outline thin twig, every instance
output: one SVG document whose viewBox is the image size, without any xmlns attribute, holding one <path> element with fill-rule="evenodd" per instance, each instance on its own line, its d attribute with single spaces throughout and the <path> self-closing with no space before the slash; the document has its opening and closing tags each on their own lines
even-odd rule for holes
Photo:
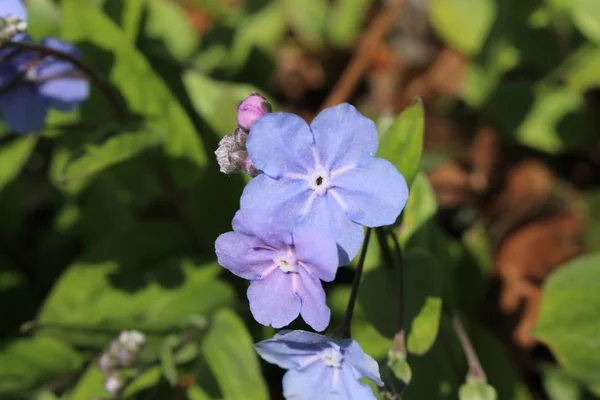
<svg viewBox="0 0 600 400">
<path fill-rule="evenodd" d="M 468 369 L 467 380 L 472 380 L 486 381 L 486 376 L 478 357 L 471 343 L 462 323 L 458 317 L 454 315 L 451 315 L 451 320 L 453 328 L 466 356 L 469 370 Z"/>
<path fill-rule="evenodd" d="M 349 64 L 321 107 L 327 108 L 343 102 L 349 98 L 356 87 L 360 79 L 370 64 L 386 34 L 397 19 L 407 0 L 390 0 L 388 4 L 380 10 L 374 18 L 369 27 L 362 35 L 359 41 L 354 55 Z"/>
<path fill-rule="evenodd" d="M 121 98 L 111 85 L 106 80 L 83 61 L 72 55 L 38 44 L 33 43 L 17 42 L 10 41 L 5 43 L 2 47 L 14 48 L 23 51 L 34 51 L 46 56 L 52 56 L 72 64 L 79 70 L 84 73 L 86 77 L 93 81 L 96 86 L 102 91 L 113 107 L 120 120 L 126 123 L 129 119 L 127 108 L 123 103 Z"/>
<path fill-rule="evenodd" d="M 351 323 L 358 294 L 358 290 L 360 285 L 362 273 L 370 239 L 372 228 L 367 228 L 365 237 L 359 258 L 356 270 L 346 311 L 342 324 L 338 330 L 338 334 L 343 338 L 351 338 Z"/>
<path fill-rule="evenodd" d="M 0 48 L 12 48 L 24 51 L 34 51 L 46 56 L 52 56 L 72 64 L 89 78 L 102 91 L 113 107 L 120 121 L 125 122 L 129 122 L 129 114 L 126 107 L 121 98 L 111 85 L 106 80 L 83 61 L 72 55 L 38 44 L 33 43 L 17 42 L 10 41 L 3 44 Z"/>
</svg>

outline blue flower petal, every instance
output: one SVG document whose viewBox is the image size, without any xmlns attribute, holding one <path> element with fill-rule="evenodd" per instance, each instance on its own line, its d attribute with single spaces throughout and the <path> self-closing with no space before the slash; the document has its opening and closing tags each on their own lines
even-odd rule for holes
<svg viewBox="0 0 600 400">
<path fill-rule="evenodd" d="M 256 248 L 264 244 L 260 239 L 235 232 L 228 232 L 219 236 L 215 243 L 215 249 L 219 264 L 236 275 L 245 279 L 260 279 L 263 272 L 274 265 L 273 259 L 277 256 L 274 251 L 266 249 L 258 249 Z"/>
<path fill-rule="evenodd" d="M 278 179 L 274 179 L 265 174 L 261 174 L 250 181 L 245 187 L 240 200 L 242 209 L 257 209 L 274 215 L 285 224 L 291 227 L 295 222 L 298 217 L 298 215 L 309 199 L 311 192 L 305 181 L 298 180 Z M 259 119 L 260 122 L 269 115 Z"/>
<path fill-rule="evenodd" d="M 301 305 L 300 297 L 294 292 L 293 281 L 293 274 L 286 274 L 278 268 L 271 272 L 268 276 L 261 280 L 254 280 L 248 289 L 247 294 L 251 312 L 256 321 L 263 325 L 267 326 L 271 325 L 275 328 L 280 328 L 287 325 L 297 318 L 300 313 Z"/>
<path fill-rule="evenodd" d="M 88 98 L 90 94 L 90 86 L 88 80 L 81 78 L 56 78 L 45 81 L 39 85 L 39 90 L 40 94 L 48 98 L 52 107 L 56 108 L 62 111 L 72 111 L 77 108 L 80 103 Z"/>
<path fill-rule="evenodd" d="M 296 275 L 300 281 L 299 288 L 300 286 L 299 295 L 302 301 L 301 310 L 301 316 L 307 324 L 317 331 L 323 331 L 328 326 L 331 315 L 331 311 L 327 305 L 325 292 L 320 281 L 317 277 L 312 276 L 302 270 Z"/>
<path fill-rule="evenodd" d="M 21 0 L 2 0 L 0 3 L 0 17 L 15 16 L 19 18 L 23 21 L 27 22 L 27 12 L 25 6 Z"/>
<path fill-rule="evenodd" d="M 341 174 L 332 179 L 332 184 L 336 186 L 334 190 L 344 204 L 348 217 L 354 222 L 371 227 L 375 227 L 387 225 L 394 223 L 404 207 L 408 198 L 408 188 L 404 178 L 393 164 L 386 160 L 378 158 L 373 158 L 354 168 Z"/>
<path fill-rule="evenodd" d="M 338 246 L 338 253 L 340 266 L 346 264 L 355 257 L 361 246 L 364 235 L 363 227 L 351 220 L 333 197 L 328 194 L 323 196 L 317 196 L 313 202 L 309 213 L 297 221 L 299 228 L 308 228 L 329 234 L 336 242 Z"/>
<path fill-rule="evenodd" d="M 81 51 L 73 44 L 69 42 L 59 39 L 55 37 L 48 37 L 41 40 L 40 44 L 46 47 L 48 47 L 70 55 L 79 58 L 82 56 Z"/>
<path fill-rule="evenodd" d="M 376 361 L 362 350 L 359 344 L 355 340 L 349 339 L 341 339 L 339 344 L 344 353 L 344 360 L 353 366 L 361 375 L 359 378 L 365 377 L 373 381 L 379 386 L 383 386 L 384 384 L 380 376 L 379 367 Z"/>
<path fill-rule="evenodd" d="M 322 400 L 337 399 L 343 398 L 331 396 L 331 387 L 333 379 L 334 368 L 326 366 L 323 362 L 316 362 L 301 370 L 290 370 L 284 375 L 283 382 L 284 397 L 287 399 L 302 400 L 313 400 L 318 399 Z"/>
<path fill-rule="evenodd" d="M 301 330 L 281 330 L 271 339 L 262 341 L 254 345 L 257 352 L 265 361 L 275 364 L 286 369 L 301 369 L 314 362 L 320 360 L 318 353 L 331 343 L 332 339 L 315 333 Z"/>
<path fill-rule="evenodd" d="M 27 85 L 23 84 L 16 87 L 0 96 L 0 107 L 6 123 L 11 129 L 19 133 L 28 133 L 36 131 L 43 127 L 49 106 L 49 102 L 44 98 L 40 96 L 32 85 Z"/>
<path fill-rule="evenodd" d="M 311 122 L 311 128 L 322 165 L 330 169 L 337 169 L 349 165 L 355 165 L 365 158 L 375 155 L 378 147 L 378 133 L 374 122 L 360 114 L 351 104 L 344 103 L 324 110 Z"/>
<path fill-rule="evenodd" d="M 293 241 L 297 259 L 303 262 L 315 276 L 324 281 L 330 282 L 334 280 L 339 263 L 339 259 L 336 242 L 330 237 L 319 231 L 309 230 L 300 228 L 293 231 Z"/>
<path fill-rule="evenodd" d="M 246 235 L 258 238 L 265 244 L 276 249 L 285 249 L 293 243 L 291 232 L 283 223 L 273 218 L 272 214 L 266 213 L 260 210 L 251 208 L 238 211 L 234 217 L 232 224 L 234 231 Z"/>
<path fill-rule="evenodd" d="M 255 167 L 274 178 L 280 177 L 286 172 L 305 174 L 314 167 L 314 160 L 311 148 L 315 143 L 309 127 L 303 119 L 296 115 L 288 113 L 279 112 L 264 115 L 253 123 L 247 142 L 247 149 L 251 160 Z"/>
<path fill-rule="evenodd" d="M 357 400 L 376 400 L 377 398 L 370 386 L 366 383 L 359 381 L 357 376 L 351 365 L 345 362 L 344 362 L 341 369 L 339 379 L 337 383 L 334 387 L 334 390 L 339 397 L 331 397 L 332 399 Z"/>
</svg>

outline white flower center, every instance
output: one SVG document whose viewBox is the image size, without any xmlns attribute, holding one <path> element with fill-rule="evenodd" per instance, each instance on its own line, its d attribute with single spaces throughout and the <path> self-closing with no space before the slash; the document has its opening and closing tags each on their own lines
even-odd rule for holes
<svg viewBox="0 0 600 400">
<path fill-rule="evenodd" d="M 315 191 L 315 193 L 322 196 L 326 194 L 330 186 L 330 179 L 329 172 L 323 168 L 319 168 L 312 174 L 308 178 L 308 183 L 310 188 Z"/>
<path fill-rule="evenodd" d="M 277 266 L 282 272 L 289 273 L 297 273 L 299 268 L 296 261 L 294 257 L 290 255 L 284 256 L 279 255 L 274 261 Z"/>
<path fill-rule="evenodd" d="M 344 358 L 339 346 L 335 345 L 331 347 L 329 347 L 321 352 L 320 355 L 321 360 L 326 364 L 324 365 L 331 366 L 337 368 L 341 368 L 342 363 Z"/>
</svg>

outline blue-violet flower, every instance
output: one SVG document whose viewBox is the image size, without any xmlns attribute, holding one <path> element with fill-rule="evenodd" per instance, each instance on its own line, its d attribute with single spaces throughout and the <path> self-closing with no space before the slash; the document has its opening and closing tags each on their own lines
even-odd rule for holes
<svg viewBox="0 0 600 400">
<path fill-rule="evenodd" d="M 327 400 L 366 400 L 377 399 L 369 385 L 358 380 L 362 378 L 368 378 L 379 386 L 384 386 L 380 376 L 377 362 L 363 351 L 358 343 L 351 339 L 334 340 L 325 336 L 305 331 L 297 330 L 293 331 L 281 331 L 272 338 L 255 344 L 255 349 L 262 358 L 268 362 L 289 370 L 284 376 L 283 381 L 284 396 L 288 399 L 301 400 L 312 400 L 316 399 Z"/>
<path fill-rule="evenodd" d="M 241 208 L 256 208 L 270 212 L 292 226 L 306 227 L 329 233 L 340 247 L 340 263 L 345 264 L 357 254 L 363 239 L 363 225 L 374 227 L 393 224 L 405 205 L 408 197 L 408 188 L 405 180 L 393 164 L 383 159 L 374 157 L 378 147 L 378 133 L 374 122 L 363 116 L 351 105 L 345 103 L 322 111 L 309 126 L 304 120 L 293 114 L 279 112 L 265 115 L 256 121 L 251 128 L 247 143 L 248 154 L 254 166 L 265 173 L 256 177 L 246 186 L 241 199 Z"/>
<path fill-rule="evenodd" d="M 71 63 L 63 61 L 51 56 L 44 56 L 36 52 L 24 52 L 11 57 L 0 64 L 0 109 L 6 122 L 11 129 L 19 133 L 26 133 L 38 130 L 43 126 L 48 111 L 51 107 L 64 111 L 74 111 L 80 103 L 89 97 L 89 82 L 82 76 L 78 72 Z M 79 57 L 80 53 L 73 45 L 55 38 L 48 38 L 41 41 L 42 45 L 71 55 Z"/>
<path fill-rule="evenodd" d="M 286 326 L 301 314 L 306 323 L 319 332 L 324 330 L 330 322 L 330 310 L 326 304 L 326 296 L 320 280 L 333 281 L 339 264 L 336 244 L 332 239 L 320 233 L 302 229 L 292 231 L 268 214 L 254 210 L 246 209 L 237 212 L 232 223 L 234 231 L 225 233 L 218 237 L 215 244 L 219 264 L 238 276 L 251 281 L 247 294 L 252 314 L 259 323 L 279 328 Z"/>
</svg>

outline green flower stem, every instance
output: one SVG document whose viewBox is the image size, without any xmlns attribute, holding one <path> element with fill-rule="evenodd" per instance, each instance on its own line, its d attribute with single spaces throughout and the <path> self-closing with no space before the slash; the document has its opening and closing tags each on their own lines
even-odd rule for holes
<svg viewBox="0 0 600 400">
<path fill-rule="evenodd" d="M 337 331 L 338 335 L 344 338 L 351 338 L 351 324 L 361 279 L 363 269 L 371 234 L 372 228 L 367 228 L 365 237 L 359 258 L 355 275 L 353 281 L 350 295 L 345 315 L 342 324 Z"/>
<path fill-rule="evenodd" d="M 486 375 L 481 365 L 478 357 L 472 345 L 461 321 L 456 315 L 451 314 L 451 320 L 453 328 L 462 347 L 467 360 L 468 366 L 467 381 L 475 381 L 486 382 L 487 380 Z"/>
</svg>

